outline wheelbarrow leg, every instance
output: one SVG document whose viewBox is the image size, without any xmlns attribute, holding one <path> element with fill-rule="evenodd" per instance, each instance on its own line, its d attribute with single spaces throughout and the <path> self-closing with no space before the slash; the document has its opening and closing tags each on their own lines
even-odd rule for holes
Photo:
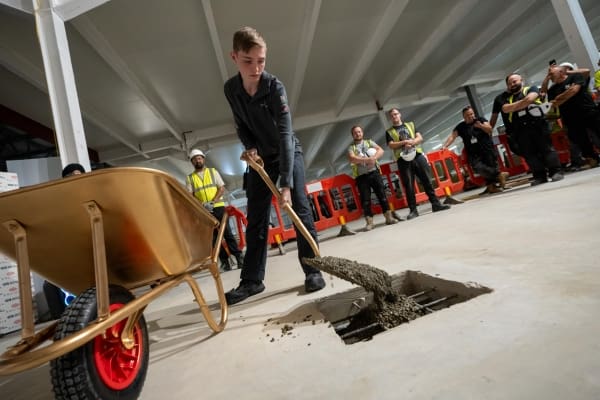
<svg viewBox="0 0 600 400">
<path fill-rule="evenodd" d="M 31 276 L 28 251 L 26 230 L 17 220 L 9 220 L 3 224 L 8 231 L 13 235 L 15 243 L 19 281 L 19 289 L 22 325 L 22 339 L 26 339 L 31 337 L 35 334 L 34 327 L 33 300 L 31 282 Z"/>
</svg>

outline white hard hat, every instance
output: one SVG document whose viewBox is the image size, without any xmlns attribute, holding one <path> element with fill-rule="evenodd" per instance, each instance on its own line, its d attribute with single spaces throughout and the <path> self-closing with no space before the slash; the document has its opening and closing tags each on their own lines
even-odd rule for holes
<svg viewBox="0 0 600 400">
<path fill-rule="evenodd" d="M 561 67 L 567 67 L 569 71 L 570 70 L 574 70 L 575 68 L 573 64 L 568 62 L 564 62 L 559 65 Z"/>
<path fill-rule="evenodd" d="M 204 158 L 205 158 L 205 154 L 199 149 L 192 149 L 189 155 L 189 159 L 191 160 L 196 156 L 201 156 Z"/>
<path fill-rule="evenodd" d="M 417 151 L 416 153 L 416 148 L 411 146 L 412 147 L 406 147 L 402 150 L 401 154 L 401 158 L 406 161 L 411 161 L 416 157 Z"/>
<path fill-rule="evenodd" d="M 371 147 L 369 148 L 368 148 L 366 152 L 369 157 L 372 157 L 376 155 L 377 151 L 375 148 Z"/>
</svg>

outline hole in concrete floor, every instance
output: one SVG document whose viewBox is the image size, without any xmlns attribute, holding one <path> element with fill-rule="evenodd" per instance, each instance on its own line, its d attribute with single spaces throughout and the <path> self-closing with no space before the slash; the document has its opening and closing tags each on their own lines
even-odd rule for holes
<svg viewBox="0 0 600 400">
<path fill-rule="evenodd" d="M 316 303 L 319 310 L 332 325 L 336 332 L 346 344 L 351 344 L 372 339 L 375 335 L 387 329 L 373 319 L 373 294 L 360 287 L 342 293 L 319 299 Z M 490 288 L 472 282 L 464 283 L 442 279 L 416 271 L 407 271 L 392 276 L 392 286 L 402 294 L 414 300 L 419 304 L 422 316 L 471 299 L 483 294 L 493 292 Z"/>
</svg>

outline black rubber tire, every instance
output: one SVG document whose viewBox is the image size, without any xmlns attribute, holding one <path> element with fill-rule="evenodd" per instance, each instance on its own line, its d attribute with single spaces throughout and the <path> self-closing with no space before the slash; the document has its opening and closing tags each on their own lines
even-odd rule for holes
<svg viewBox="0 0 600 400">
<path fill-rule="evenodd" d="M 114 390 L 108 386 L 101 380 L 94 361 L 94 339 L 75 350 L 51 361 L 51 378 L 55 399 L 74 400 L 94 400 L 98 399 L 107 400 L 111 399 L 130 400 L 137 399 L 141 392 L 147 371 L 149 354 L 147 326 L 142 314 L 136 325 L 140 329 L 142 340 L 141 349 L 140 368 L 133 382 L 123 390 Z M 96 288 L 90 288 L 78 296 L 67 308 L 60 320 L 53 340 L 60 340 L 82 329 L 97 318 Z M 135 298 L 126 288 L 112 284 L 109 289 L 111 304 L 118 303 L 126 304 Z"/>
</svg>

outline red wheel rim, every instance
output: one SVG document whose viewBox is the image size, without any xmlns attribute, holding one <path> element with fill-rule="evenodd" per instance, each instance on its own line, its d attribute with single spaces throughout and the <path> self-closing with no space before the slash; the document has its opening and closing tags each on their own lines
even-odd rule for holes
<svg viewBox="0 0 600 400">
<path fill-rule="evenodd" d="M 96 368 L 101 379 L 110 389 L 117 390 L 122 390 L 128 387 L 135 379 L 141 366 L 143 347 L 143 339 L 141 330 L 139 326 L 139 320 L 135 325 L 133 331 L 134 345 L 132 349 L 126 349 L 121 342 L 121 334 L 125 326 L 126 319 L 117 323 L 105 331 L 104 335 L 97 336 L 94 340 L 94 359 Z M 116 303 L 110 305 L 110 312 L 117 310 L 124 304 Z"/>
</svg>

